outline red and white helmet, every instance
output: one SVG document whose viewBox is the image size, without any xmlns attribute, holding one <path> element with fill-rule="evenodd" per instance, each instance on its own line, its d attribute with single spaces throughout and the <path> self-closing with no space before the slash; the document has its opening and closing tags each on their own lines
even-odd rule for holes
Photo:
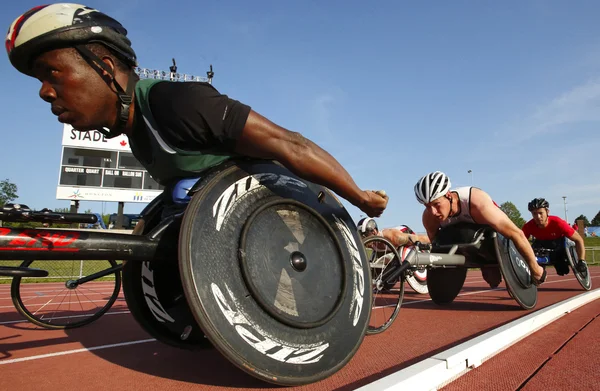
<svg viewBox="0 0 600 391">
<path fill-rule="evenodd" d="M 137 66 L 136 54 L 131 47 L 131 43 L 127 36 L 127 30 L 116 20 L 95 9 L 80 4 L 62 3 L 34 7 L 16 19 L 9 28 L 6 40 L 6 48 L 10 61 L 16 69 L 25 74 L 32 76 L 30 67 L 33 59 L 40 54 L 46 51 L 59 48 L 74 47 L 91 43 L 101 43 L 110 49 L 128 65 Z"/>
<path fill-rule="evenodd" d="M 427 204 L 445 195 L 449 192 L 451 185 L 450 179 L 442 172 L 438 171 L 435 171 L 424 176 L 418 181 L 414 188 L 415 195 L 418 201 L 423 204 Z"/>
</svg>

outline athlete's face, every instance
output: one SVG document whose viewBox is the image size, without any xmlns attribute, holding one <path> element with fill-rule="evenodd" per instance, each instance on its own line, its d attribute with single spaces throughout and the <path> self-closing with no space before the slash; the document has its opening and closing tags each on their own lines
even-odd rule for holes
<svg viewBox="0 0 600 391">
<path fill-rule="evenodd" d="M 449 216 L 451 207 L 449 199 L 445 196 L 440 197 L 425 205 L 426 207 L 433 216 L 440 221 L 446 220 Z"/>
<path fill-rule="evenodd" d="M 539 209 L 532 210 L 531 213 L 534 221 L 537 226 L 541 228 L 545 228 L 548 224 L 548 210 L 545 208 L 537 208 Z"/>
<path fill-rule="evenodd" d="M 75 129 L 83 131 L 99 129 L 112 126 L 116 118 L 117 101 L 116 96 L 110 89 L 106 82 L 74 49 L 67 48 L 48 51 L 38 56 L 33 63 L 33 74 L 42 83 L 39 94 L 42 99 L 51 104 L 51 110 L 58 118 L 59 122 L 72 125 Z"/>
</svg>

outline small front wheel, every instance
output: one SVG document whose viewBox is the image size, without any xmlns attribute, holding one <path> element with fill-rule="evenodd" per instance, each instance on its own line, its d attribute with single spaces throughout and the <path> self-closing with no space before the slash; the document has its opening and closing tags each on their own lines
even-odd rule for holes
<svg viewBox="0 0 600 391">
<path fill-rule="evenodd" d="M 592 282 L 588 267 L 586 263 L 579 264 L 578 256 L 575 247 L 567 244 L 565 249 L 566 251 L 567 259 L 576 278 L 584 290 L 588 291 L 591 290 Z"/>
<path fill-rule="evenodd" d="M 22 263 L 20 267 L 35 267 L 46 270 L 50 273 L 46 278 L 24 277 L 14 277 L 11 286 L 11 297 L 16 310 L 35 325 L 50 329 L 64 329 L 80 327 L 88 324 L 96 320 L 109 310 L 116 300 L 120 292 L 121 280 L 120 270 L 94 280 L 78 284 L 79 279 L 117 266 L 117 262 L 88 260 L 84 261 L 43 261 L 27 260 Z"/>
<path fill-rule="evenodd" d="M 394 281 L 389 281 L 385 278 L 392 274 L 393 270 L 400 267 L 400 257 L 394 246 L 387 240 L 381 237 L 373 236 L 362 241 L 367 254 L 367 258 L 370 265 L 373 299 L 371 307 L 371 315 L 367 331 L 367 335 L 371 335 L 380 333 L 386 330 L 393 322 L 399 313 L 403 298 L 404 292 L 404 274 Z"/>
</svg>

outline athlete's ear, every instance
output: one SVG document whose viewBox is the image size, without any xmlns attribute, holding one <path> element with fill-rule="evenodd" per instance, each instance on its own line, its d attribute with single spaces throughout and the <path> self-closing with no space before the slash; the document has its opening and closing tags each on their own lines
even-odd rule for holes
<svg viewBox="0 0 600 391">
<path fill-rule="evenodd" d="M 114 75 L 115 74 L 116 66 L 116 65 L 113 59 L 109 56 L 103 56 L 101 60 L 108 68 L 112 70 L 112 74 L 112 75 L 107 71 L 103 67 L 102 72 L 102 78 L 108 81 L 110 81 L 114 80 L 113 74 Z"/>
</svg>

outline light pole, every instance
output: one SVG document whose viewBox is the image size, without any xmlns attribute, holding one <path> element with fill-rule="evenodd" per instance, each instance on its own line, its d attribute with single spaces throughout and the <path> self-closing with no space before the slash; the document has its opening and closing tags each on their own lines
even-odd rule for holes
<svg viewBox="0 0 600 391">
<path fill-rule="evenodd" d="M 562 197 L 563 199 L 564 205 L 565 221 L 569 222 L 568 221 L 567 212 L 567 205 L 566 198 L 568 197 L 564 196 Z"/>
<path fill-rule="evenodd" d="M 466 171 L 470 174 L 471 182 L 471 186 L 473 186 L 473 174 L 472 170 L 471 170 Z"/>
</svg>

